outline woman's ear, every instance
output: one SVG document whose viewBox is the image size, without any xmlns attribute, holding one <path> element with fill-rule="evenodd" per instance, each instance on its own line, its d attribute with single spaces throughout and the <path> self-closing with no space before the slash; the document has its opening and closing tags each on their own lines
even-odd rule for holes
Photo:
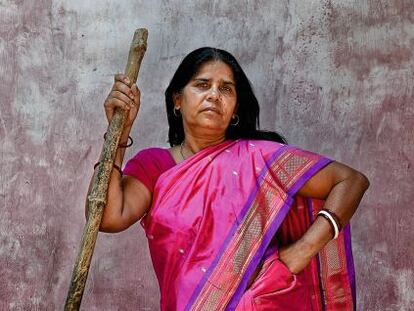
<svg viewBox="0 0 414 311">
<path fill-rule="evenodd" d="M 181 107 L 181 94 L 179 93 L 174 93 L 172 97 L 174 105 L 174 109 L 179 110 Z"/>
<path fill-rule="evenodd" d="M 237 113 L 239 106 L 238 102 L 237 102 L 233 112 L 233 115 L 237 114 Z"/>
</svg>

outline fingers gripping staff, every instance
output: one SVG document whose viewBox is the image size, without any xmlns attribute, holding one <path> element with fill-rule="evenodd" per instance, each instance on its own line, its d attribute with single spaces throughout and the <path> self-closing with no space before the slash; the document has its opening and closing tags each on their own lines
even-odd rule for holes
<svg viewBox="0 0 414 311">
<path fill-rule="evenodd" d="M 111 119 L 107 132 L 106 137 L 99 162 L 98 170 L 93 180 L 91 191 L 87 199 L 87 203 L 89 212 L 89 216 L 83 232 L 80 249 L 75 263 L 70 286 L 65 305 L 65 310 L 79 310 L 91 260 L 93 253 L 99 228 L 107 198 L 107 193 L 109 181 L 116 153 L 123 129 L 128 120 L 128 112 L 118 107 Z M 144 29 L 137 29 L 134 34 L 129 53 L 128 62 L 126 66 L 125 73 L 132 85 L 136 82 L 141 63 L 147 47 L 148 30 Z"/>
</svg>

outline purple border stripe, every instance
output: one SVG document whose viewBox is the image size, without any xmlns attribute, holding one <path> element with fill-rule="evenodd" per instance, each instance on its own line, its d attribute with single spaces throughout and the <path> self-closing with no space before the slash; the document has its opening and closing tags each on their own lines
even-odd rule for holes
<svg viewBox="0 0 414 311">
<path fill-rule="evenodd" d="M 347 265 L 348 278 L 351 286 L 352 295 L 354 306 L 354 310 L 356 310 L 356 288 L 355 275 L 355 271 L 352 252 L 351 237 L 350 224 L 348 223 L 343 230 L 344 236 Z"/>
<path fill-rule="evenodd" d="M 327 158 L 321 158 L 305 173 L 297 180 L 288 192 L 288 197 L 272 224 L 270 225 L 268 230 L 263 238 L 262 244 L 257 251 L 247 269 L 235 293 L 230 301 L 226 310 L 232 310 L 237 307 L 238 303 L 245 291 L 248 282 L 251 276 L 254 272 L 257 266 L 265 253 L 266 249 L 270 242 L 283 220 L 287 214 L 293 202 L 293 197 L 296 193 L 306 182 L 310 178 L 318 171 L 323 167 L 333 161 Z"/>
<path fill-rule="evenodd" d="M 299 191 L 309 178 L 310 178 L 317 172 L 321 169 L 328 164 L 332 162 L 332 160 L 324 157 L 320 159 L 309 169 L 292 185 L 288 191 L 288 194 L 293 197 L 296 193 L 298 191 Z"/>
<path fill-rule="evenodd" d="M 239 226 L 239 219 L 244 219 L 259 189 L 260 183 L 264 176 L 270 168 L 270 164 L 283 152 L 291 146 L 285 145 L 277 150 L 266 162 L 264 167 L 257 180 L 255 187 L 250 194 L 246 203 L 240 213 L 236 218 L 234 223 L 221 247 L 212 263 L 197 286 L 192 295 L 185 309 L 187 311 L 191 308 L 201 291 L 203 287 L 212 273 L 217 264 L 220 259 L 226 248 L 230 242 Z"/>
<path fill-rule="evenodd" d="M 321 275 L 321 268 L 319 252 L 318 253 L 316 256 L 317 265 L 318 273 L 319 285 L 319 289 L 321 297 L 322 311 L 324 311 L 326 310 L 325 299 L 325 295 L 323 289 L 323 285 Z M 308 198 L 307 198 L 306 202 L 307 201 L 309 216 L 312 224 L 314 222 L 313 211 L 313 206 L 312 199 Z"/>
<path fill-rule="evenodd" d="M 266 251 L 267 247 L 270 243 L 274 235 L 277 231 L 280 225 L 289 211 L 291 206 L 293 202 L 292 198 L 288 197 L 286 202 L 284 203 L 275 219 L 272 223 L 264 236 L 260 247 L 259 247 L 247 268 L 241 281 L 237 289 L 225 310 L 234 310 L 237 306 L 240 300 L 244 293 L 249 281 L 251 276 L 252 276 Z"/>
</svg>

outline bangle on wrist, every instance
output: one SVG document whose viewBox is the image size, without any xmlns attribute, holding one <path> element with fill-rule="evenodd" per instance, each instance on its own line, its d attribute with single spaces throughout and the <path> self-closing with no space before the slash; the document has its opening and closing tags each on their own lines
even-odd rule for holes
<svg viewBox="0 0 414 311">
<path fill-rule="evenodd" d="M 340 219 L 333 211 L 326 209 L 322 208 L 324 209 L 321 209 L 329 213 L 333 218 L 336 222 L 336 223 L 338 226 L 339 231 L 341 231 L 343 227 L 341 223 Z"/>
<path fill-rule="evenodd" d="M 133 140 L 131 136 L 128 136 L 128 139 L 126 143 L 124 144 L 120 144 L 119 143 L 118 148 L 127 148 L 131 146 L 132 146 L 133 142 Z M 107 133 L 104 134 L 104 139 L 106 140 Z"/>
<path fill-rule="evenodd" d="M 128 139 L 126 144 L 120 144 L 119 143 L 118 148 L 127 148 L 131 146 L 132 146 L 133 142 L 133 140 L 131 136 L 128 136 Z"/>
<path fill-rule="evenodd" d="M 113 163 L 113 168 L 115 168 L 120 174 L 122 178 L 123 174 L 123 173 L 121 169 L 118 165 L 114 164 Z M 94 171 L 96 168 L 100 163 L 101 162 L 97 162 L 94 166 Z"/>
<path fill-rule="evenodd" d="M 332 229 L 334 235 L 333 239 L 336 239 L 339 235 L 340 229 L 341 231 L 341 225 L 340 225 L 338 217 L 333 213 L 330 211 L 326 209 L 321 209 L 317 214 L 317 216 L 321 216 L 326 219 L 329 223 Z"/>
</svg>

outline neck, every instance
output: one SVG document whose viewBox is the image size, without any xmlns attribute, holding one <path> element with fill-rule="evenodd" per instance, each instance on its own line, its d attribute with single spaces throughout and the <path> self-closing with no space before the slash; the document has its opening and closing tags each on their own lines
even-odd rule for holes
<svg viewBox="0 0 414 311">
<path fill-rule="evenodd" d="M 184 147 L 193 153 L 196 153 L 201 150 L 207 147 L 219 144 L 225 140 L 225 136 L 213 137 L 197 137 L 190 134 L 186 134 L 185 137 L 183 144 Z"/>
</svg>

